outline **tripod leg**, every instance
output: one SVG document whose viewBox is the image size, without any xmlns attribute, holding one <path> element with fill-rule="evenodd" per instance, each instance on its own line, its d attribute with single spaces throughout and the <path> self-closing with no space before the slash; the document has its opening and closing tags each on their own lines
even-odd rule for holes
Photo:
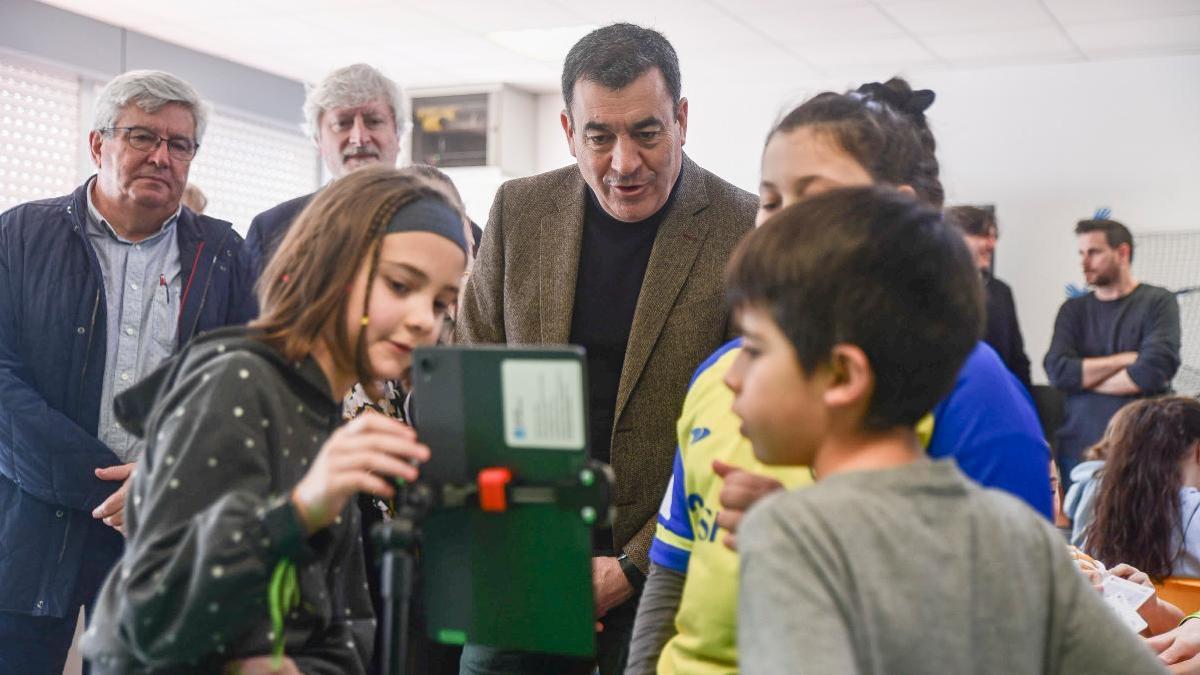
<svg viewBox="0 0 1200 675">
<path fill-rule="evenodd" d="M 403 675 L 407 672 L 409 620 L 413 582 L 414 559 L 411 553 L 405 550 L 387 550 L 383 556 L 381 592 L 384 602 L 383 631 L 383 644 L 378 647 L 383 657 L 381 664 L 383 673 L 387 675 Z"/>
<path fill-rule="evenodd" d="M 411 552 L 405 551 L 399 553 L 399 571 L 400 581 L 396 611 L 399 617 L 397 622 L 398 628 L 395 639 L 398 644 L 397 655 L 397 660 L 400 665 L 399 670 L 394 671 L 393 675 L 399 675 L 408 671 L 410 619 L 411 598 L 413 587 L 414 558 Z"/>
</svg>

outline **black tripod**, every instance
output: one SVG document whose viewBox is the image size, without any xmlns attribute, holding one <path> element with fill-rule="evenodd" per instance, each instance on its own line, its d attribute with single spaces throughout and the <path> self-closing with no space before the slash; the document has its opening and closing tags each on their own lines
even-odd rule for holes
<svg viewBox="0 0 1200 675">
<path fill-rule="evenodd" d="M 421 537 L 421 525 L 433 504 L 433 491 L 428 485 L 420 482 L 398 488 L 396 517 L 377 524 L 372 528 L 372 536 L 382 554 L 382 568 L 380 592 L 383 600 L 381 667 L 384 675 L 401 675 L 407 672 L 410 607 L 414 588 L 415 551 Z"/>
</svg>

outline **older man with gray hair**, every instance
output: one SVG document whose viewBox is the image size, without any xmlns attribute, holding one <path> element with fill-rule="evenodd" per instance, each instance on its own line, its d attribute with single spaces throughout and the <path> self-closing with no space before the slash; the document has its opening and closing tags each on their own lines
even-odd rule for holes
<svg viewBox="0 0 1200 675">
<path fill-rule="evenodd" d="M 308 91 L 303 107 L 306 130 L 318 147 L 325 167 L 335 180 L 359 167 L 379 164 L 390 167 L 395 166 L 400 149 L 400 140 L 409 127 L 409 116 L 402 90 L 396 83 L 371 66 L 359 63 L 334 70 Z M 255 276 L 260 273 L 291 224 L 316 193 L 311 193 L 282 203 L 256 216 L 252 221 L 247 237 L 247 247 Z"/>
<path fill-rule="evenodd" d="M 242 240 L 229 224 L 179 207 L 189 170 L 205 132 L 206 111 L 195 89 L 175 76 L 161 71 L 130 71 L 110 81 L 99 95 L 88 145 L 98 172 L 70 195 L 22 204 L 0 215 L 0 475 L 0 673 L 61 673 L 81 606 L 89 610 L 99 586 L 122 550 L 124 494 L 141 446 L 115 420 L 112 401 L 201 331 L 245 321 L 253 310 Z"/>
</svg>

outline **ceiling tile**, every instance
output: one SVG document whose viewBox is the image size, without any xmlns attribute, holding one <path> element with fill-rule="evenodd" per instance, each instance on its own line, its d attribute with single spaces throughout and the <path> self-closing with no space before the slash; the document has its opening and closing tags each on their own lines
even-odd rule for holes
<svg viewBox="0 0 1200 675">
<path fill-rule="evenodd" d="M 739 15 L 744 15 L 750 13 L 784 11 L 798 8 L 819 9 L 853 6 L 861 6 L 871 4 L 870 0 L 757 0 L 751 3 L 744 0 L 708 0 L 711 4 L 720 6 Z"/>
<path fill-rule="evenodd" d="M 1069 35 L 1089 57 L 1098 56 L 1135 55 L 1141 53 L 1161 53 L 1200 50 L 1200 13 L 1195 15 L 1166 18 L 1069 25 L 1067 29 Z"/>
<path fill-rule="evenodd" d="M 656 0 L 652 2 L 644 0 L 608 0 L 603 3 L 578 2 L 577 0 L 558 0 L 558 5 L 572 8 L 580 17 L 591 23 L 604 25 L 619 21 L 624 21 L 643 26 L 661 29 L 676 22 L 679 18 L 689 16 L 700 16 L 717 17 L 722 16 L 721 10 L 715 6 L 693 0 Z"/>
<path fill-rule="evenodd" d="M 158 15 L 144 0 L 112 0 L 101 3 L 84 0 L 38 0 L 42 3 L 77 14 L 117 25 L 124 26 L 129 15 L 145 14 Z"/>
<path fill-rule="evenodd" d="M 208 22 L 214 19 L 227 19 L 244 17 L 250 15 L 265 15 L 268 10 L 249 2 L 238 0 L 206 0 L 202 3 L 164 3 L 156 5 L 144 3 L 134 14 L 142 13 L 169 18 L 172 23 Z"/>
<path fill-rule="evenodd" d="M 685 69 L 683 73 L 684 94 L 689 96 L 688 83 L 702 79 L 704 88 L 722 90 L 732 87 L 816 79 L 822 75 L 821 71 L 797 58 L 773 49 L 752 49 L 738 52 L 738 59 L 730 59 L 726 54 L 710 50 L 709 54 L 697 56 L 685 62 Z"/>
<path fill-rule="evenodd" d="M 383 8 L 390 6 L 411 4 L 404 0 L 398 3 L 394 0 L 338 0 L 334 2 L 330 0 L 246 0 L 247 3 L 256 5 L 279 15 L 285 15 L 325 10 L 335 7 L 339 12 L 364 16 L 364 10 Z M 155 0 L 142 0 L 150 4 Z"/>
<path fill-rule="evenodd" d="M 811 41 L 856 41 L 898 37 L 904 35 L 904 30 L 877 8 L 867 5 L 820 9 L 799 8 L 760 13 L 756 12 L 746 17 L 746 21 L 765 34 L 791 44 L 802 44 Z"/>
<path fill-rule="evenodd" d="M 956 65 L 970 65 L 1024 62 L 1041 59 L 1078 59 L 1082 56 L 1058 28 L 1033 28 L 1009 31 L 961 33 L 924 37 L 923 42 L 930 50 L 947 62 Z"/>
<path fill-rule="evenodd" d="M 402 54 L 407 60 L 416 64 L 427 63 L 437 66 L 455 67 L 462 66 L 490 67 L 496 65 L 513 65 L 519 67 L 534 63 L 542 63 L 530 58 L 516 54 L 482 37 L 471 37 L 450 41 L 445 41 L 434 39 L 392 44 L 393 53 Z"/>
<path fill-rule="evenodd" d="M 480 34 L 503 30 L 519 30 L 588 24 L 588 19 L 579 13 L 571 10 L 571 3 L 557 4 L 547 0 L 523 0 L 519 3 L 497 2 L 493 0 L 455 0 L 451 2 L 421 4 L 422 8 L 448 24 L 460 26 Z"/>
<path fill-rule="evenodd" d="M 739 17 L 749 17 L 752 13 L 759 17 L 769 17 L 771 13 L 801 10 L 827 10 L 838 7 L 862 7 L 874 4 L 871 0 L 751 0 L 707 0 L 710 5 L 717 6 Z"/>
<path fill-rule="evenodd" d="M 812 43 L 800 46 L 797 51 L 808 61 L 820 67 L 833 68 L 844 66 L 886 66 L 891 68 L 936 63 L 938 58 L 909 37 L 899 37 L 876 40 Z"/>
<path fill-rule="evenodd" d="M 387 43 L 407 43 L 418 42 L 429 43 L 442 40 L 452 43 L 462 39 L 475 39 L 476 34 L 427 15 L 395 8 L 381 10 L 375 21 L 365 21 L 351 19 L 326 10 L 298 14 L 296 18 L 309 26 L 307 34 L 330 44 Z"/>
<path fill-rule="evenodd" d="M 690 45 L 677 48 L 679 58 L 685 81 L 693 74 L 703 72 L 706 77 L 711 69 L 753 70 L 763 65 L 802 67 L 808 68 L 812 65 L 805 63 L 802 57 L 791 53 L 772 42 L 759 38 L 755 44 L 742 45 L 737 50 L 737 59 L 731 59 L 727 50 L 712 50 L 710 41 L 708 49 L 700 45 Z"/>
<path fill-rule="evenodd" d="M 620 19 L 660 29 L 677 46 L 685 72 L 685 86 L 709 87 L 746 82 L 798 81 L 815 75 L 881 77 L 912 66 L 1059 62 L 1076 57 L 1069 43 L 1078 43 L 1088 57 L 1107 58 L 1200 50 L 1200 0 L 609 0 L 602 4 L 568 0 L 532 0 L 520 3 L 489 0 L 452 0 L 437 5 L 409 0 L 209 0 L 187 3 L 156 0 L 42 0 L 57 7 L 287 77 L 315 81 L 331 69 L 361 59 L 377 65 L 408 86 L 433 86 L 492 81 L 516 82 L 554 91 L 560 64 L 524 57 L 483 37 L 488 31 L 607 24 Z M 1066 34 L 1047 23 L 1052 17 L 1067 28 Z"/>
<path fill-rule="evenodd" d="M 1200 3 L 1195 0 L 1045 0 L 1046 7 L 1064 24 L 1089 23 L 1170 16 L 1200 13 Z"/>
<path fill-rule="evenodd" d="M 265 16 L 258 21 L 232 21 L 214 20 L 206 23 L 202 26 L 208 33 L 224 33 L 231 42 L 247 42 L 258 46 L 258 51 L 278 50 L 281 58 L 286 58 L 288 54 L 314 46 L 324 47 L 332 43 L 340 45 L 350 41 L 339 35 L 335 35 L 329 30 L 322 31 L 316 30 L 312 24 L 292 16 L 282 16 L 269 19 L 273 27 L 272 31 L 262 31 L 260 25 L 269 20 Z"/>
<path fill-rule="evenodd" d="M 731 54 L 742 54 L 745 49 L 762 48 L 767 39 L 753 27 L 727 20 L 702 26 L 691 26 L 684 29 L 677 29 L 668 28 L 666 33 L 668 38 L 679 53 L 682 62 L 683 54 L 700 52 L 718 55 L 727 60 Z M 720 45 L 720 49 L 714 49 L 715 45 Z"/>
<path fill-rule="evenodd" d="M 889 4 L 884 11 L 910 31 L 920 36 L 956 33 L 1018 29 L 1054 25 L 1052 17 L 1037 0 L 920 0 Z"/>
</svg>

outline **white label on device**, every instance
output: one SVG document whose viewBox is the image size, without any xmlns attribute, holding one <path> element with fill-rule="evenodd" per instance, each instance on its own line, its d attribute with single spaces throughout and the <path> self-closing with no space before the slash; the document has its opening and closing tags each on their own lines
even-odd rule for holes
<svg viewBox="0 0 1200 675">
<path fill-rule="evenodd" d="M 509 447 L 578 450 L 585 450 L 584 399 L 582 365 L 576 360 L 508 359 L 501 363 L 505 441 Z"/>
</svg>

